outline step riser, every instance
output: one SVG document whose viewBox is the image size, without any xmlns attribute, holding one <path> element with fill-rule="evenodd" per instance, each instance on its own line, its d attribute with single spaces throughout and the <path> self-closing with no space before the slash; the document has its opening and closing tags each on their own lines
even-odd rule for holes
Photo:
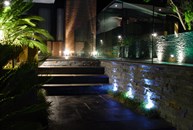
<svg viewBox="0 0 193 130">
<path fill-rule="evenodd" d="M 86 86 L 80 86 L 78 87 L 50 87 L 52 88 L 48 87 L 43 87 L 47 92 L 48 95 L 72 95 L 87 94 L 106 94 L 109 92 L 107 91 L 111 89 L 111 86 L 91 86 L 93 87 L 89 86 L 90 87 Z"/>
<path fill-rule="evenodd" d="M 54 67 L 61 66 L 74 67 L 74 66 L 78 67 L 81 66 L 79 67 L 84 66 L 89 66 L 87 67 L 94 66 L 100 66 L 100 62 L 99 60 L 83 59 L 77 58 L 79 59 L 75 58 L 77 59 L 64 59 L 66 60 L 62 59 L 47 59 L 46 62 L 45 60 L 43 64 L 40 65 L 44 67 L 49 66 Z"/>
<path fill-rule="evenodd" d="M 105 68 L 100 66 L 100 61 L 90 61 L 87 59 L 83 59 L 71 61 L 52 59 L 54 60 L 48 60 L 43 64 L 46 65 L 50 65 L 48 66 L 40 66 L 38 69 L 39 76 L 41 81 L 45 83 L 42 87 L 46 90 L 48 95 L 70 95 L 89 94 L 106 94 L 112 87 L 109 83 L 109 78 L 104 75 L 105 70 L 103 69 Z"/>
<path fill-rule="evenodd" d="M 65 68 L 38 68 L 38 73 L 45 74 L 104 74 L 104 69 L 103 67 L 91 68 L 83 68 L 79 67 L 81 68 L 74 67 L 76 68 L 71 67 L 73 68 L 68 68 L 69 67 Z"/>
<path fill-rule="evenodd" d="M 78 84 L 82 83 L 84 84 L 85 83 L 97 83 L 108 84 L 109 82 L 109 81 L 108 77 L 104 76 L 96 77 L 85 76 L 81 77 L 48 77 L 50 78 L 46 77 L 40 77 L 41 80 L 46 81 L 44 80 L 49 79 L 47 83 L 52 84 L 71 84 L 80 83 Z"/>
</svg>

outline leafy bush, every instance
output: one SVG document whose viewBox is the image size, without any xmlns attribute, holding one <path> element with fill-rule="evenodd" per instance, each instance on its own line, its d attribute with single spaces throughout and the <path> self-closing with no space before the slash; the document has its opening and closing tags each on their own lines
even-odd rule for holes
<svg viewBox="0 0 193 130">
<path fill-rule="evenodd" d="M 31 64 L 25 64 L 21 65 L 18 69 L 12 70 L 11 70 L 3 75 L 0 76 L 0 129 L 5 130 L 27 130 L 25 129 L 32 130 L 43 129 L 47 124 L 48 112 L 48 108 L 50 105 L 50 103 L 46 102 L 45 98 L 46 97 L 41 94 L 42 93 L 39 88 L 41 84 L 37 75 L 36 69 L 37 67 L 36 65 L 29 63 Z"/>
<path fill-rule="evenodd" d="M 158 118 L 160 117 L 159 114 L 158 110 L 155 108 L 149 109 L 147 109 L 143 106 L 145 106 L 145 103 L 143 102 L 138 101 L 140 100 L 133 98 L 135 99 L 131 99 L 125 96 L 126 95 L 125 92 L 115 92 L 109 91 L 109 95 L 126 106 L 127 107 L 134 111 L 144 115 L 150 118 Z"/>
<path fill-rule="evenodd" d="M 34 63 L 34 59 L 21 63 L 17 68 L 9 69 L 5 70 L 6 64 L 11 61 L 15 61 L 24 48 L 28 47 L 33 49 L 36 48 L 40 50 L 44 53 L 48 52 L 45 44 L 46 40 L 52 39 L 52 36 L 45 30 L 37 27 L 37 22 L 44 20 L 38 16 L 27 16 L 26 13 L 32 6 L 31 0 L 29 2 L 25 2 L 22 0 L 12 0 L 11 5 L 7 7 L 3 7 L 3 1 L 0 1 L 0 7 L 1 5 L 0 14 L 0 29 L 1 33 L 0 42 L 0 130 L 39 130 L 47 128 L 48 114 L 49 114 L 48 110 L 50 103 L 46 102 L 45 96 L 40 89 L 41 84 L 43 83 L 39 78 L 37 72 L 37 63 Z"/>
</svg>

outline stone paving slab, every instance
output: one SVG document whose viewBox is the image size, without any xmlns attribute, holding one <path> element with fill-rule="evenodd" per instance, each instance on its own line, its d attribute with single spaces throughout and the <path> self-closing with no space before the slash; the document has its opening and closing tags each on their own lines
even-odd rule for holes
<svg viewBox="0 0 193 130">
<path fill-rule="evenodd" d="M 123 105 L 112 99 L 107 95 L 81 95 L 77 96 L 47 96 L 47 100 L 51 102 L 52 105 L 50 109 L 52 112 L 50 116 L 49 126 L 48 130 L 175 130 L 171 125 L 163 120 L 159 119 L 150 119 L 138 114 L 133 112 L 129 109 L 123 106 Z"/>
</svg>

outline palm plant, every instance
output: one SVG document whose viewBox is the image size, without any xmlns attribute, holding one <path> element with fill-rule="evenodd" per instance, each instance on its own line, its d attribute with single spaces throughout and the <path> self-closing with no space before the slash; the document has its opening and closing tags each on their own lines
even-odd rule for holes
<svg viewBox="0 0 193 130">
<path fill-rule="evenodd" d="M 43 29 L 37 27 L 37 23 L 44 20 L 41 17 L 37 16 L 30 16 L 26 15 L 26 13 L 32 6 L 32 0 L 28 1 L 29 2 L 24 2 L 24 0 L 12 0 L 11 6 L 3 7 L 0 10 L 0 44 L 3 45 L 8 45 L 13 46 L 18 48 L 19 47 L 25 48 L 26 47 L 39 49 L 42 53 L 47 53 L 47 48 L 45 44 L 46 40 L 52 40 L 53 38 L 48 32 L 47 30 Z M 2 7 L 2 0 L 0 1 Z"/>
<path fill-rule="evenodd" d="M 23 48 L 27 47 L 32 48 L 36 48 L 43 52 L 43 53 L 47 53 L 47 48 L 45 44 L 46 40 L 51 40 L 52 36 L 45 30 L 37 27 L 37 22 L 44 20 L 38 16 L 27 16 L 26 13 L 32 6 L 31 0 L 28 2 L 24 2 L 24 0 L 12 0 L 12 4 L 7 7 L 3 7 L 3 2 L 4 1 L 0 0 L 0 129 L 5 130 L 35 130 L 44 129 L 45 121 L 48 115 L 47 110 L 49 106 L 45 99 L 42 95 L 39 88 L 42 82 L 39 79 L 37 75 L 37 63 L 30 62 L 21 64 L 18 68 L 10 70 L 8 72 L 3 69 L 6 64 L 12 59 L 17 57 L 22 52 Z"/>
</svg>

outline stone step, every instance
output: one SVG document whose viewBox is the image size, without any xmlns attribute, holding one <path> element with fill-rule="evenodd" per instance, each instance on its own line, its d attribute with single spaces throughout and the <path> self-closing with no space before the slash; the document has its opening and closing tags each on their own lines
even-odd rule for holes
<svg viewBox="0 0 193 130">
<path fill-rule="evenodd" d="M 39 74 L 38 76 L 44 81 L 48 79 L 47 83 L 52 84 L 81 84 L 79 83 L 85 84 L 94 83 L 107 84 L 109 83 L 109 79 L 106 75 L 90 74 Z"/>
<path fill-rule="evenodd" d="M 48 59 L 39 66 L 38 71 L 39 75 L 38 75 L 42 81 L 42 82 L 46 81 L 44 85 L 42 85 L 42 88 L 46 89 L 48 95 L 63 95 L 70 94 L 68 95 L 77 94 L 96 94 L 107 93 L 107 91 L 113 86 L 109 85 L 109 80 L 108 76 L 104 75 L 104 67 L 100 67 L 100 61 L 98 60 L 93 59 L 77 58 L 71 58 L 67 60 L 60 57 L 59 58 L 53 57 L 55 58 L 50 58 Z"/>
<path fill-rule="evenodd" d="M 97 83 L 94 83 L 90 84 L 45 84 L 41 86 L 44 88 L 53 88 L 51 87 L 55 88 L 59 87 L 57 88 L 62 87 L 78 87 L 82 86 L 85 87 L 83 86 L 87 87 L 100 86 L 107 86 L 110 84 L 103 84 Z"/>
<path fill-rule="evenodd" d="M 43 74 L 104 74 L 104 67 L 98 67 L 100 66 L 96 67 L 88 66 L 87 67 L 83 66 L 76 67 L 76 66 L 69 67 L 68 65 L 68 67 L 60 66 L 53 66 L 55 67 L 51 66 L 50 67 L 46 66 L 48 67 L 39 67 L 38 69 L 38 73 Z"/>
<path fill-rule="evenodd" d="M 70 57 L 67 59 L 64 57 L 50 57 L 43 62 L 44 63 L 39 63 L 39 66 L 55 66 L 53 67 L 58 66 L 100 66 L 100 61 L 96 59 L 86 58 L 80 58 Z"/>
<path fill-rule="evenodd" d="M 111 90 L 112 88 L 112 86 L 108 84 L 102 84 L 94 83 L 96 84 L 92 83 L 94 84 L 45 84 L 41 87 L 44 88 L 46 90 L 48 95 L 71 95 L 88 94 L 106 94 L 110 88 Z"/>
</svg>

